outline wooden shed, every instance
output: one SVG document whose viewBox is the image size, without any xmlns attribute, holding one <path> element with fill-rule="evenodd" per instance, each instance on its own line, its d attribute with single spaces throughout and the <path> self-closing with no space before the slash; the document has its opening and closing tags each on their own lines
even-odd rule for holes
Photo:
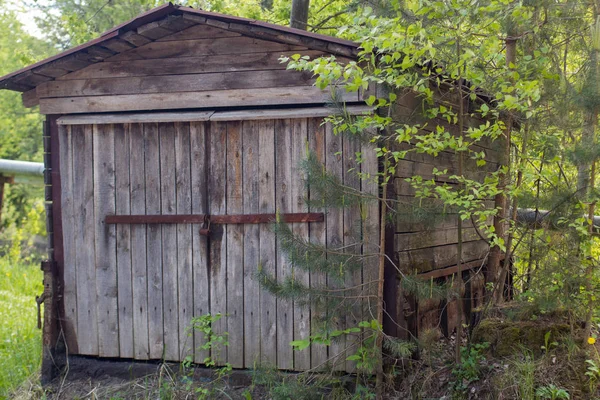
<svg viewBox="0 0 600 400">
<path fill-rule="evenodd" d="M 51 352 L 62 337 L 68 354 L 141 360 L 162 359 L 179 362 L 191 353 L 199 364 L 205 359 L 201 334 L 188 337 L 186 329 L 192 317 L 210 313 L 228 315 L 215 325 L 216 332 L 229 332 L 229 345 L 218 358 L 237 368 L 251 368 L 259 361 L 287 370 L 307 370 L 344 351 L 342 345 L 293 352 L 289 342 L 310 335 L 311 310 L 275 298 L 263 290 L 251 277 L 259 266 L 283 278 L 293 273 L 267 224 L 278 210 L 298 234 L 331 247 L 343 247 L 358 216 L 358 210 L 332 211 L 325 215 L 306 208 L 303 198 L 307 195 L 297 167 L 309 147 L 345 184 L 376 194 L 377 186 L 351 172 L 356 151 L 364 151 L 363 174 L 377 174 L 378 166 L 375 152 L 333 134 L 331 126 L 322 123 L 332 94 L 314 87 L 311 75 L 285 69 L 279 57 L 299 53 L 313 57 L 332 55 L 345 61 L 357 57 L 357 43 L 252 20 L 166 4 L 104 33 L 99 38 L 1 78 L 0 88 L 23 92 L 24 104 L 37 105 L 46 117 L 44 136 L 48 211 L 49 261 L 44 263 L 46 291 L 55 304 L 47 304 L 44 331 L 45 352 Z M 449 279 L 456 271 L 456 234 L 451 221 L 441 221 L 436 229 L 400 222 L 389 229 L 389 252 L 407 272 L 417 269 L 427 279 Z M 449 331 L 451 305 L 419 304 L 400 293 L 396 271 L 390 268 L 386 276 L 387 331 L 399 336 L 439 322 Z M 396 196 L 413 196 L 403 177 L 430 172 L 434 166 L 454 169 L 453 155 L 444 153 L 437 158 L 414 154 L 399 165 Z M 465 261 L 473 266 L 481 266 L 489 247 L 472 229 L 465 229 Z M 360 92 L 336 94 L 352 113 L 370 112 Z M 366 263 L 355 279 L 357 284 L 377 276 L 377 266 Z M 408 99 L 398 109 L 399 116 L 416 108 Z M 368 220 L 379 221 L 379 209 L 376 205 L 368 209 Z M 321 284 L 323 276 L 303 276 L 306 284 Z M 483 289 L 482 279 L 472 279 L 471 294 Z M 377 241 L 379 228 L 363 231 Z M 485 149 L 494 160 L 494 149 Z"/>
</svg>

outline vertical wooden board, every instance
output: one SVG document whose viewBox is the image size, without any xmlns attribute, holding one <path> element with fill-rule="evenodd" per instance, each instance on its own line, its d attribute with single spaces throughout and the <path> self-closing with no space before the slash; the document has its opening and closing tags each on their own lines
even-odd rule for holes
<svg viewBox="0 0 600 400">
<path fill-rule="evenodd" d="M 211 325 L 216 336 L 227 332 L 227 287 L 226 283 L 227 275 L 227 242 L 226 237 L 227 225 L 211 225 L 211 233 L 209 241 L 209 270 L 210 292 L 210 312 L 213 317 L 220 314 L 222 318 Z M 214 215 L 221 215 L 226 214 L 226 195 L 227 143 L 227 122 L 215 122 L 209 124 L 208 141 L 208 176 L 207 180 L 208 196 L 208 213 Z M 211 349 L 211 358 L 219 365 L 224 364 L 227 360 L 228 347 L 218 349 Z"/>
<path fill-rule="evenodd" d="M 77 353 L 77 272 L 76 263 L 75 226 L 76 216 L 74 212 L 73 159 L 73 148 L 71 126 L 59 126 L 58 130 L 60 154 L 61 194 L 63 237 L 64 260 L 63 271 L 64 280 L 63 297 L 65 314 L 63 323 L 69 352 Z"/>
<path fill-rule="evenodd" d="M 342 138 L 334 133 L 331 124 L 326 124 L 325 134 L 326 136 L 326 169 L 329 173 L 339 177 L 340 181 L 343 181 Z M 337 209 L 329 209 L 327 215 L 327 248 L 330 250 L 338 250 L 343 247 L 344 233 L 344 214 L 343 210 Z M 345 354 L 346 340 L 343 336 L 338 340 L 331 343 L 329 350 L 329 355 L 332 366 L 335 370 L 341 370 L 345 369 Z M 338 311 L 333 318 L 327 317 L 333 321 L 333 329 L 343 329 L 345 324 L 343 312 Z M 339 288 L 343 285 L 335 280 L 334 276 L 328 276 L 328 287 L 333 288 Z"/>
<path fill-rule="evenodd" d="M 362 247 L 361 243 L 362 231 L 362 223 L 359 206 L 344 207 L 344 248 L 346 252 L 353 254 L 361 254 Z M 358 190 L 360 190 L 360 179 L 359 175 L 361 167 L 356 161 L 356 153 L 360 151 L 360 145 L 357 140 L 346 136 L 342 137 L 343 145 L 343 182 L 345 186 Z M 345 328 L 357 327 L 359 322 L 362 321 L 362 312 L 359 298 L 353 298 L 361 295 L 362 274 L 362 270 L 348 271 L 345 279 L 345 288 L 357 288 L 348 291 L 346 295 L 350 298 L 348 301 Z M 346 336 L 347 356 L 354 354 L 357 348 L 356 343 L 359 338 L 353 335 Z M 351 372 L 355 371 L 356 363 L 346 360 L 346 371 Z"/>
<path fill-rule="evenodd" d="M 261 335 L 260 316 L 260 290 L 259 283 L 254 279 L 259 263 L 259 236 L 260 226 L 256 224 L 243 224 L 244 235 L 243 242 L 244 269 L 243 274 L 244 300 L 244 366 L 251 369 L 260 362 L 260 339 Z M 243 214 L 257 214 L 259 210 L 259 121 L 245 121 L 243 125 L 242 142 L 243 154 L 242 159 L 243 171 L 242 176 L 243 210 Z"/>
<path fill-rule="evenodd" d="M 227 361 L 234 367 L 242 368 L 244 364 L 244 303 L 244 227 L 241 223 L 227 226 L 227 327 L 229 335 L 228 357 Z M 243 184 L 243 167 L 242 163 L 243 145 L 243 135 L 241 122 L 228 122 L 227 127 L 227 180 L 226 184 L 227 194 L 227 214 L 242 214 L 244 201 Z"/>
<path fill-rule="evenodd" d="M 309 148 L 315 155 L 319 162 L 325 165 L 325 126 L 322 125 L 323 119 L 319 118 L 310 118 L 308 121 L 308 132 Z M 311 368 L 322 368 L 325 364 L 328 358 L 328 347 L 324 345 L 313 344 L 311 347 Z M 326 244 L 326 222 L 317 222 L 309 224 L 309 234 L 311 242 L 323 245 Z M 326 274 L 319 272 L 311 272 L 310 277 L 310 282 L 311 288 L 325 288 L 327 283 Z M 311 333 L 318 333 L 320 328 L 319 320 L 320 318 L 319 314 L 313 311 L 311 314 Z M 309 186 L 309 198 L 314 200 L 315 195 L 311 194 Z M 319 210 L 309 209 L 310 212 L 321 211 Z"/>
<path fill-rule="evenodd" d="M 130 226 L 126 224 L 118 224 L 116 228 L 116 250 L 118 298 L 119 353 L 121 358 L 134 358 L 133 299 L 131 244 L 130 240 L 131 236 Z M 130 214 L 131 210 L 130 199 L 130 160 L 129 145 L 130 125 L 116 124 L 114 128 L 115 180 L 116 214 Z"/>
<path fill-rule="evenodd" d="M 164 344 L 163 327 L 163 300 L 162 295 L 163 291 L 162 262 L 162 235 L 161 226 L 157 224 L 151 224 L 146 227 L 147 270 L 148 290 L 148 321 L 149 355 L 150 359 L 159 359 L 163 357 Z M 145 183 L 146 214 L 151 215 L 161 214 L 161 198 L 160 194 L 161 188 L 159 143 L 158 124 L 144 124 L 144 149 Z"/>
<path fill-rule="evenodd" d="M 190 127 L 191 169 L 191 200 L 192 214 L 205 214 L 207 210 L 207 167 L 206 162 L 207 158 L 205 122 L 191 122 Z M 207 237 L 198 233 L 202 226 L 195 223 L 192 227 L 192 257 L 193 279 L 193 297 L 194 317 L 200 317 L 210 312 L 209 297 L 209 286 Z M 202 363 L 210 355 L 209 351 L 200 349 L 206 342 L 203 332 L 196 331 L 193 338 L 194 348 L 194 359 L 196 363 Z"/>
<path fill-rule="evenodd" d="M 116 226 L 104 224 L 104 216 L 115 213 L 115 176 L 114 153 L 114 125 L 94 125 L 93 155 L 94 177 L 95 254 L 97 303 L 98 331 L 98 348 L 100 356 L 109 357 L 115 357 L 119 356 L 117 285 L 116 252 Z"/>
<path fill-rule="evenodd" d="M 193 312 L 193 301 L 192 246 L 192 226 L 188 224 L 177 224 L 177 266 L 179 317 L 179 360 L 183 360 L 187 356 L 193 355 L 193 336 L 188 334 Z M 177 214 L 190 214 L 192 210 L 191 189 L 190 123 L 175 123 L 175 147 L 176 169 L 176 208 Z"/>
<path fill-rule="evenodd" d="M 163 299 L 163 330 L 165 347 L 164 352 L 164 359 L 175 361 L 179 360 L 179 339 L 178 284 L 178 258 L 177 226 L 173 224 L 163 224 L 161 228 L 162 232 L 162 267 L 163 289 L 162 293 Z M 160 173 L 160 183 L 161 215 L 176 214 L 177 209 L 176 198 L 176 169 L 175 146 L 175 128 L 174 123 L 159 123 Z"/>
<path fill-rule="evenodd" d="M 131 244 L 132 287 L 133 295 L 133 311 L 134 358 L 145 360 L 149 358 L 148 297 L 148 278 L 146 246 L 147 232 L 147 226 L 134 224 L 130 226 Z M 132 214 L 137 215 L 146 214 L 146 200 L 144 135 L 143 124 L 131 124 L 129 134 L 130 163 L 129 167 L 130 175 L 130 209 Z"/>
<path fill-rule="evenodd" d="M 365 204 L 366 208 L 362 214 L 364 234 L 363 239 L 363 253 L 371 256 L 364 257 L 363 268 L 363 293 L 366 297 L 366 301 L 363 304 L 363 311 L 364 319 L 370 320 L 376 319 L 377 313 L 378 259 L 380 232 L 380 215 L 379 204 L 376 199 Z M 367 195 L 377 198 L 379 194 L 378 160 L 374 144 L 362 144 L 361 150 L 363 161 L 361 165 L 362 178 L 361 183 L 361 191 Z"/>
<path fill-rule="evenodd" d="M 274 121 L 270 120 L 258 121 L 259 159 L 258 169 L 259 181 L 259 213 L 275 213 L 275 150 Z M 260 341 L 261 363 L 267 366 L 277 366 L 277 349 L 275 345 L 277 338 L 277 298 L 266 290 L 260 289 Z M 259 250 L 259 263 L 263 271 L 270 276 L 276 276 L 276 244 L 275 235 L 268 224 L 259 224 L 260 239 Z"/>
<path fill-rule="evenodd" d="M 307 118 L 291 120 L 292 134 L 291 132 L 290 187 L 291 213 L 306 212 L 305 195 L 305 183 L 306 177 L 303 175 L 300 164 L 306 157 L 307 143 L 308 139 L 307 126 Z M 293 333 L 293 340 L 301 340 L 308 339 L 310 335 L 310 307 L 294 304 Z M 294 351 L 294 369 L 301 371 L 310 369 L 311 362 L 310 358 L 311 354 L 310 348 L 305 348 L 307 349 Z M 308 223 L 296 223 L 291 225 L 295 236 L 304 240 L 308 241 L 309 237 Z M 310 286 L 309 276 L 308 272 L 299 267 L 293 267 L 293 275 L 298 282 L 308 287 Z"/>
<path fill-rule="evenodd" d="M 75 255 L 77 274 L 77 329 L 79 354 L 86 355 L 98 355 L 98 333 L 96 299 L 96 276 L 94 254 L 95 231 L 94 204 L 93 143 L 93 125 L 72 126 L 73 154 L 73 163 L 74 245 L 77 250 Z"/>
<path fill-rule="evenodd" d="M 288 119 L 275 120 L 275 155 L 276 153 L 275 178 L 276 208 L 279 213 L 287 213 L 291 212 L 292 206 L 292 202 L 290 190 L 292 184 L 291 167 L 292 156 L 291 158 L 292 142 L 291 138 L 292 128 L 291 121 Z M 293 339 L 293 303 L 281 297 L 277 299 L 277 367 L 281 369 L 294 369 L 293 360 L 294 355 L 290 343 Z M 283 282 L 291 275 L 292 271 L 285 255 L 278 244 L 277 247 L 277 262 L 276 269 L 278 282 Z"/>
</svg>

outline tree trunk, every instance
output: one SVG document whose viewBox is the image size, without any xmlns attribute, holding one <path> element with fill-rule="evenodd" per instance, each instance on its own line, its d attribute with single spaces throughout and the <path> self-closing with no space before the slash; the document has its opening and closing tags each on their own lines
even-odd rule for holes
<svg viewBox="0 0 600 400">
<path fill-rule="evenodd" d="M 292 5 L 290 19 L 290 27 L 300 29 L 307 30 L 307 26 L 309 10 L 309 6 L 310 0 L 292 0 Z"/>
</svg>

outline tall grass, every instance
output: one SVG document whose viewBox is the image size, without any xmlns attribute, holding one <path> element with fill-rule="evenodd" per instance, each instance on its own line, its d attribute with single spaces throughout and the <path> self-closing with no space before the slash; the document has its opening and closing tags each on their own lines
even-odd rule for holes
<svg viewBox="0 0 600 400">
<path fill-rule="evenodd" d="M 43 289 L 41 272 L 38 264 L 19 265 L 11 263 L 5 258 L 0 258 L 0 399 L 9 398 L 11 392 L 39 369 L 41 357 L 41 331 L 37 329 L 35 295 L 40 295 Z"/>
</svg>

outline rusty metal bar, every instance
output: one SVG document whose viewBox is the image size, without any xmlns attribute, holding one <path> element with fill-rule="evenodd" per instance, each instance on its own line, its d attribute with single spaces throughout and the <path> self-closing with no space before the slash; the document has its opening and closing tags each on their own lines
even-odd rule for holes
<svg viewBox="0 0 600 400">
<path fill-rule="evenodd" d="M 192 214 L 190 215 L 107 215 L 105 218 L 105 224 L 203 224 L 207 223 L 218 224 L 257 224 L 275 222 L 277 214 L 252 214 L 230 215 L 220 215 Z M 283 222 L 291 223 L 314 222 L 320 222 L 324 221 L 324 213 L 285 213 L 279 215 Z"/>
</svg>

